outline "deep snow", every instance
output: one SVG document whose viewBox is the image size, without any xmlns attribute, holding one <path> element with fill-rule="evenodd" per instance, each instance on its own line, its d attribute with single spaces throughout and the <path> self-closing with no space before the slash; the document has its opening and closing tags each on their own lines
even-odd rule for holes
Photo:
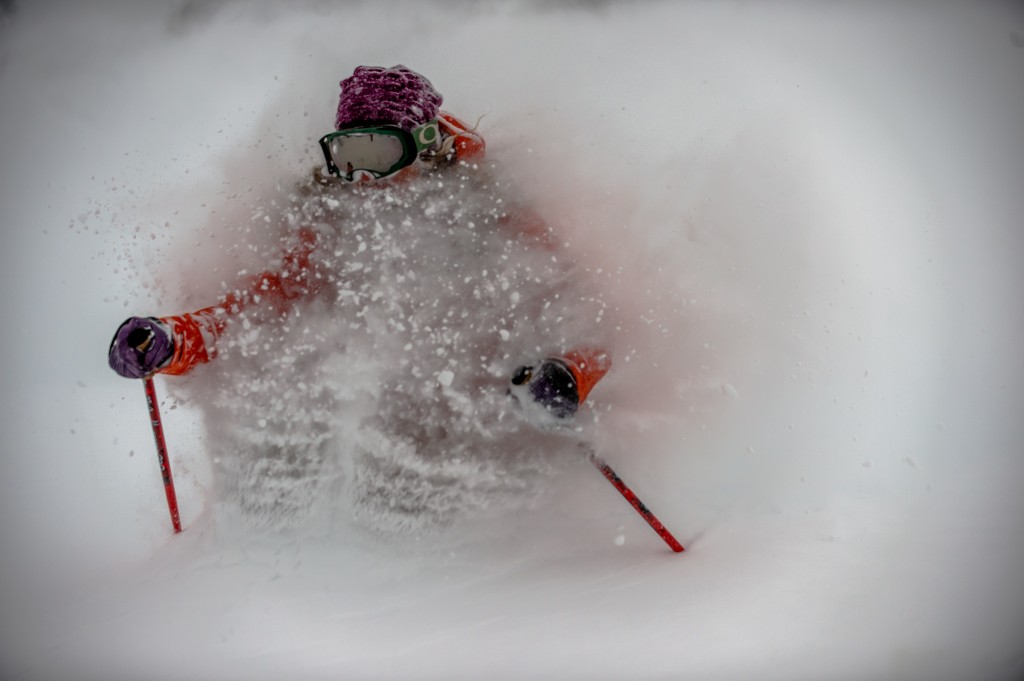
<svg viewBox="0 0 1024 681">
<path fill-rule="evenodd" d="M 24 3 L 0 25 L 0 207 L 3 223 L 3 456 L 0 460 L 0 665 L 5 679 L 552 678 L 1019 678 L 1024 672 L 1024 504 L 1021 497 L 1022 234 L 1024 11 L 1012 4 L 489 3 L 189 3 L 159 5 Z M 284 190 L 316 164 L 315 140 L 331 123 L 338 81 L 359 63 L 406 64 L 429 75 L 453 111 L 480 123 L 494 161 L 564 238 L 621 326 L 615 372 L 593 394 L 604 455 L 688 547 L 672 555 L 591 467 L 565 458 L 522 471 L 532 494 L 504 496 L 451 526 L 385 534 L 354 517 L 342 482 L 309 495 L 320 507 L 314 521 L 271 535 L 240 521 L 218 480 L 223 441 L 210 405 L 249 383 L 225 363 L 187 381 L 158 380 L 186 532 L 171 537 L 140 386 L 111 374 L 103 357 L 113 329 L 128 314 L 166 314 L 205 306 L 239 270 L 261 268 L 260 249 L 229 249 L 232 243 L 274 246 L 252 209 Z M 327 385 L 370 389 L 385 368 L 331 357 Z M 332 416 L 346 440 L 356 411 Z M 321 315 L 312 324 L 327 339 L 333 319 Z"/>
</svg>

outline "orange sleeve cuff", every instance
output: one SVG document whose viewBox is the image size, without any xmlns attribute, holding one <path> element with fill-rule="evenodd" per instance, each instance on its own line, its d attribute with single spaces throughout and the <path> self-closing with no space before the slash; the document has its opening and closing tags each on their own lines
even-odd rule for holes
<svg viewBox="0 0 1024 681">
<path fill-rule="evenodd" d="M 579 403 L 582 404 L 587 398 L 592 389 L 610 369 L 612 365 L 609 355 L 603 350 L 588 348 L 580 348 L 569 351 L 560 357 L 566 363 L 576 382 Z"/>
<path fill-rule="evenodd" d="M 169 327 L 174 345 L 174 351 L 170 362 L 158 371 L 170 375 L 181 375 L 189 372 L 197 365 L 208 362 L 216 355 L 215 342 L 225 326 L 226 321 L 224 308 L 217 306 L 178 316 L 163 317 L 159 320 Z"/>
</svg>

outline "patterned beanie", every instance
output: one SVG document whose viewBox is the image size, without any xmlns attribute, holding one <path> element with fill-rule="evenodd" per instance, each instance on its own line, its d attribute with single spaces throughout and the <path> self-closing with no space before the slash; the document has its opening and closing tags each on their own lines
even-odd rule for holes
<svg viewBox="0 0 1024 681">
<path fill-rule="evenodd" d="M 370 125 L 395 125 L 407 131 L 435 118 L 443 98 L 425 77 L 401 65 L 390 68 L 367 66 L 357 66 L 352 76 L 341 81 L 341 92 L 335 125 L 337 130 Z"/>
</svg>

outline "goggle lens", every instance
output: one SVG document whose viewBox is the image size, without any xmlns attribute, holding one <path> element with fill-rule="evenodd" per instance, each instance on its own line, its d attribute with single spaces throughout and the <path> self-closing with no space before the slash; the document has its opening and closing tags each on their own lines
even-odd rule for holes
<svg viewBox="0 0 1024 681">
<path fill-rule="evenodd" d="M 328 142 L 332 161 L 342 174 L 350 175 L 356 170 L 364 170 L 376 174 L 386 174 L 402 161 L 406 153 L 401 140 L 396 135 L 378 133 L 359 133 L 336 136 Z"/>
</svg>

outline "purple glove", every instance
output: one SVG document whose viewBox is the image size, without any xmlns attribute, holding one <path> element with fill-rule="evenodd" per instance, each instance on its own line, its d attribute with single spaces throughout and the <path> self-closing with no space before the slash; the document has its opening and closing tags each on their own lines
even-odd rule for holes
<svg viewBox="0 0 1024 681">
<path fill-rule="evenodd" d="M 536 367 L 520 366 L 512 375 L 508 392 L 520 406 L 534 404 L 541 408 L 548 414 L 558 419 L 565 419 L 574 415 L 579 407 L 578 389 L 572 373 L 562 360 L 555 358 L 547 358 Z"/>
<path fill-rule="evenodd" d="M 109 365 L 118 374 L 127 378 L 142 378 L 156 371 L 170 359 L 174 350 L 173 342 L 164 324 L 155 318 L 130 317 L 119 327 L 111 343 L 108 354 Z"/>
</svg>

